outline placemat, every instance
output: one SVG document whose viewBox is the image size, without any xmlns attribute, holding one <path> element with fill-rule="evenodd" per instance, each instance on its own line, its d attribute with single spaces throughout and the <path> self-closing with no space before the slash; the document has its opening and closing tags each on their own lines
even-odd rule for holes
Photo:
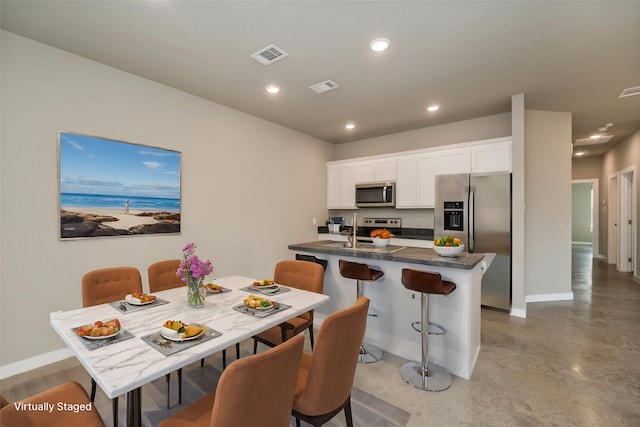
<svg viewBox="0 0 640 427">
<path fill-rule="evenodd" d="M 241 290 L 252 293 L 256 293 L 256 292 L 264 295 L 268 295 L 270 296 L 279 294 L 290 291 L 290 288 L 279 285 L 278 289 L 274 291 L 275 290 L 264 289 L 258 288 L 250 285 L 250 286 L 245 287 L 239 289 Z"/>
<path fill-rule="evenodd" d="M 207 327 L 207 331 L 203 337 L 189 341 L 177 342 L 165 339 L 160 333 L 159 331 L 142 337 L 142 340 L 161 353 L 166 356 L 168 356 L 202 343 L 222 335 L 222 333 L 211 328 Z"/>
<path fill-rule="evenodd" d="M 121 333 L 114 337 L 102 339 L 94 340 L 87 339 L 79 336 L 76 331 L 82 327 L 71 328 L 75 335 L 86 348 L 91 351 L 105 346 L 129 339 L 134 337 L 134 335 L 126 330 L 122 329 Z"/>
<path fill-rule="evenodd" d="M 170 302 L 157 297 L 156 300 L 152 303 L 147 304 L 143 305 L 135 305 L 127 303 L 124 299 L 119 301 L 111 302 L 110 305 L 114 308 L 121 313 L 129 313 L 138 311 L 159 306 L 160 305 L 168 304 Z"/>
<path fill-rule="evenodd" d="M 233 309 L 242 313 L 252 315 L 256 317 L 263 318 L 271 315 L 275 313 L 278 313 L 291 307 L 290 305 L 274 302 L 274 308 L 266 310 L 257 310 L 253 308 L 247 307 L 244 303 L 234 306 Z"/>
</svg>

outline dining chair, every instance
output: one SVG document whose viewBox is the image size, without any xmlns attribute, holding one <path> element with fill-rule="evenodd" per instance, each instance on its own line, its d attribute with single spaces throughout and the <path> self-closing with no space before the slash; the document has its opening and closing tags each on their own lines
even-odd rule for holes
<svg viewBox="0 0 640 427">
<path fill-rule="evenodd" d="M 169 418 L 159 423 L 157 427 L 210 427 L 289 426 L 292 402 L 304 344 L 304 336 L 298 335 L 285 343 L 260 353 L 234 361 L 220 376 L 215 392 L 203 397 Z"/>
<path fill-rule="evenodd" d="M 320 264 L 308 261 L 298 260 L 285 260 L 277 263 L 274 272 L 274 279 L 275 283 L 293 288 L 319 293 L 323 293 L 324 275 L 324 269 Z M 256 355 L 258 341 L 271 347 L 275 346 L 308 329 L 311 346 L 313 350 L 314 344 L 313 323 L 314 315 L 314 311 L 310 310 L 267 330 L 253 337 L 254 341 L 254 347 L 253 351 Z"/>
<path fill-rule="evenodd" d="M 76 382 L 68 382 L 27 398 L 13 404 L 8 404 L 0 409 L 0 427 L 66 427 L 71 426 L 94 427 L 104 427 L 105 425 L 94 405 L 88 406 L 91 402 L 84 388 Z M 46 410 L 30 410 L 26 409 L 35 405 L 49 405 L 48 408 L 53 407 L 52 413 Z M 73 410 L 61 410 L 59 405 L 67 405 Z M 81 408 L 73 405 L 84 405 L 82 410 L 74 411 L 73 408 Z"/>
<path fill-rule="evenodd" d="M 82 289 L 83 307 L 87 307 L 117 301 L 123 299 L 127 294 L 138 293 L 142 293 L 142 284 L 140 272 L 134 267 L 123 266 L 94 270 L 87 273 L 82 277 Z M 117 425 L 118 411 L 118 399 L 117 397 L 112 400 L 112 406 L 114 425 Z M 96 382 L 92 377 L 90 400 L 94 402 L 96 391 Z"/>
<path fill-rule="evenodd" d="M 361 295 L 352 306 L 328 315 L 323 321 L 319 329 L 316 346 L 312 352 L 303 354 L 300 370 L 298 376 L 292 411 L 292 415 L 296 418 L 296 426 L 300 427 L 300 419 L 316 427 L 323 425 L 344 409 L 347 427 L 353 427 L 350 397 L 360 350 L 360 345 L 364 335 L 369 304 L 369 299 Z"/>
<path fill-rule="evenodd" d="M 180 263 L 180 259 L 172 259 L 152 263 L 148 268 L 149 291 L 152 293 L 185 286 L 185 284 L 176 273 Z M 177 373 L 178 377 L 178 403 L 182 405 L 182 369 L 178 369 Z M 165 375 L 166 381 L 166 408 L 170 409 L 170 373 Z M 226 367 L 226 349 L 222 351 L 223 370 Z M 239 360 L 240 357 L 240 344 L 236 342 L 236 355 Z M 201 367 L 204 366 L 204 359 L 201 359 Z"/>
</svg>

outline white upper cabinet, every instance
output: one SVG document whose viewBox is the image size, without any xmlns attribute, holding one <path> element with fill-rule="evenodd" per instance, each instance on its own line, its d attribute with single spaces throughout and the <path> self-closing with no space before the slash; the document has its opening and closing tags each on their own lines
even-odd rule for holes
<svg viewBox="0 0 640 427">
<path fill-rule="evenodd" d="M 355 191 L 356 169 L 355 164 L 349 163 L 347 164 L 331 164 L 327 165 L 327 209 L 355 209 Z"/>
<path fill-rule="evenodd" d="M 436 157 L 434 153 L 424 153 L 412 155 L 397 157 L 396 208 L 425 208 L 434 207 L 435 203 L 435 167 Z"/>
<path fill-rule="evenodd" d="M 511 172 L 511 141 L 504 141 L 502 142 L 490 143 L 471 147 L 471 171 L 475 173 Z"/>
<path fill-rule="evenodd" d="M 360 161 L 355 162 L 356 168 L 356 183 L 365 183 L 387 181 L 395 181 L 397 176 L 396 171 L 396 157 L 385 158 L 372 160 Z"/>
<path fill-rule="evenodd" d="M 327 209 L 355 209 L 355 185 L 360 183 L 396 181 L 396 208 L 433 208 L 435 204 L 435 176 L 444 174 L 475 173 L 485 174 L 511 171 L 511 137 L 506 137 L 472 142 L 450 146 L 445 146 L 390 155 L 356 159 L 328 163 L 327 178 Z"/>
<path fill-rule="evenodd" d="M 436 175 L 454 174 L 463 173 L 470 173 L 471 169 L 471 152 L 470 148 L 458 148 L 454 149 L 448 149 L 435 152 L 437 156 L 436 165 Z"/>
</svg>

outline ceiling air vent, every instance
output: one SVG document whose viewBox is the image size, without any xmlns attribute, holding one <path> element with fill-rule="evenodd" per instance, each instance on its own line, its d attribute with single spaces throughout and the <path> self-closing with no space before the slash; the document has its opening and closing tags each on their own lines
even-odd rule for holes
<svg viewBox="0 0 640 427">
<path fill-rule="evenodd" d="M 593 145 L 606 143 L 614 137 L 616 135 L 602 135 L 601 137 L 597 138 L 587 138 L 579 139 L 575 140 L 573 145 L 576 146 Z"/>
<path fill-rule="evenodd" d="M 336 83 L 330 80 L 328 80 L 311 86 L 309 86 L 309 90 L 310 89 L 316 93 L 319 94 L 335 89 L 339 87 Z"/>
<path fill-rule="evenodd" d="M 636 95 L 640 95 L 640 86 L 635 86 L 637 87 L 628 88 L 624 89 L 619 95 L 618 98 L 622 98 Z"/>
<path fill-rule="evenodd" d="M 289 55 L 281 49 L 276 46 L 272 44 L 249 56 L 264 65 L 269 65 L 282 59 L 283 59 Z"/>
</svg>

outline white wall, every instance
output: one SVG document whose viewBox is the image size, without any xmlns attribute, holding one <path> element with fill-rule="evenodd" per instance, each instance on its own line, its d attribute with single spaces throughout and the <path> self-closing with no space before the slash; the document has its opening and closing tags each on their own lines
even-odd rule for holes
<svg viewBox="0 0 640 427">
<path fill-rule="evenodd" d="M 571 280 L 571 113 L 565 113 L 527 110 L 525 114 L 525 287 L 528 302 L 564 299 L 572 299 Z"/>
<path fill-rule="evenodd" d="M 326 162 L 332 159 L 333 145 L 257 118 L 3 31 L 1 55 L 2 102 L 0 160 L 1 209 L 0 296 L 0 365 L 6 365 L 65 347 L 49 326 L 49 312 L 82 307 L 80 281 L 86 271 L 109 266 L 130 265 L 140 269 L 146 289 L 146 268 L 152 261 L 179 257 L 184 243 L 197 242 L 199 255 L 212 260 L 216 275 L 242 274 L 255 277 L 269 277 L 277 260 L 293 257 L 286 245 L 316 239 L 316 229 L 311 218 L 323 219 L 326 215 Z M 135 236 L 67 241 L 58 240 L 59 229 L 57 159 L 57 130 L 66 130 L 182 151 L 182 235 Z"/>
</svg>

